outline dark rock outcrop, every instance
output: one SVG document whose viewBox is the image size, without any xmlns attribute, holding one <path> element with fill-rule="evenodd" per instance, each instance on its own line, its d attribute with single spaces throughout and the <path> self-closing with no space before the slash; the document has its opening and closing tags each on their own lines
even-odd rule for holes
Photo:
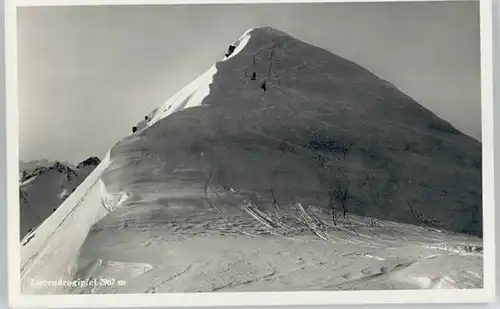
<svg viewBox="0 0 500 309">
<path fill-rule="evenodd" d="M 85 160 L 81 162 L 77 165 L 77 169 L 80 169 L 89 166 L 94 166 L 94 167 L 100 164 L 101 162 L 101 160 L 97 157 L 93 156 L 95 157 L 90 157 Z"/>
</svg>

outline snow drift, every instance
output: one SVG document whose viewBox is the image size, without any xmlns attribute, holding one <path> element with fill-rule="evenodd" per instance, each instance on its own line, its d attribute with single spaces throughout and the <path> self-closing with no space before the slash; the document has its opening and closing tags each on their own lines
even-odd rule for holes
<svg viewBox="0 0 500 309">
<path fill-rule="evenodd" d="M 138 124 L 138 131 L 117 143 L 103 162 L 35 232 L 36 236 L 23 249 L 23 293 L 144 293 L 177 292 L 447 288 L 482 288 L 481 203 L 481 145 L 429 111 L 385 81 L 356 64 L 270 28 L 250 29 L 233 44 L 233 52 L 171 98 Z M 127 284 L 86 287 L 41 287 L 30 284 L 31 279 L 57 280 L 63 278 L 84 279 L 110 276 Z"/>
</svg>

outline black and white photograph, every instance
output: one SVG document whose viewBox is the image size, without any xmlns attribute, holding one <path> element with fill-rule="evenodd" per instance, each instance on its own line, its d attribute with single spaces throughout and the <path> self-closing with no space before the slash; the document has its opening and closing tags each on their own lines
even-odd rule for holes
<svg viewBox="0 0 500 309">
<path fill-rule="evenodd" d="M 16 228 L 18 287 L 21 297 L 99 295 L 161 294 L 167 306 L 169 295 L 251 295 L 280 292 L 348 292 L 352 303 L 363 300 L 366 291 L 433 292 L 437 300 L 488 290 L 486 248 L 485 219 L 493 213 L 493 197 L 484 195 L 484 185 L 492 186 L 483 143 L 491 142 L 484 120 L 486 101 L 482 20 L 480 1 L 422 1 L 360 2 L 338 1 L 334 2 L 224 3 L 193 3 L 19 6 L 15 8 L 17 145 L 16 170 L 9 219 Z"/>
</svg>

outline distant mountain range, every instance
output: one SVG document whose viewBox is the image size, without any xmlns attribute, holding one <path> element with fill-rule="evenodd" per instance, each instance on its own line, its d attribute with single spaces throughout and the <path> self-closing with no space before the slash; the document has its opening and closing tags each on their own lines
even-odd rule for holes
<svg viewBox="0 0 500 309">
<path fill-rule="evenodd" d="M 91 157 L 74 166 L 67 162 L 51 161 L 45 159 L 26 162 L 20 161 L 20 208 L 21 238 L 25 236 L 28 232 L 40 224 L 57 209 L 60 205 L 101 161 L 96 157 Z"/>
<path fill-rule="evenodd" d="M 21 172 L 26 171 L 27 173 L 31 173 L 32 171 L 38 167 L 50 166 L 51 165 L 55 163 L 57 161 L 50 161 L 46 159 L 41 159 L 39 160 L 24 161 L 20 160 L 19 163 L 19 171 Z M 61 163 L 71 168 L 76 167 L 67 161 L 63 161 L 59 163 Z"/>
</svg>

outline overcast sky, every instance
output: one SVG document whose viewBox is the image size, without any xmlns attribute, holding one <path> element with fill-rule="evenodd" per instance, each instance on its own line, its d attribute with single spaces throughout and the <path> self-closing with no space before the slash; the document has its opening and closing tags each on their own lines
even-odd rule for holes
<svg viewBox="0 0 500 309">
<path fill-rule="evenodd" d="M 480 107 L 480 66 L 479 5 L 474 2 L 430 2 L 426 3 L 375 3 L 341 4 L 337 3 L 197 5 L 130 6 L 46 7 L 19 8 L 18 20 L 19 99 L 20 111 L 20 159 L 27 160 L 44 158 L 77 162 L 94 155 L 102 157 L 112 145 L 130 132 L 134 124 L 222 57 L 228 45 L 249 28 L 265 25 L 275 27 L 307 42 L 317 45 L 358 63 L 393 83 L 399 88 L 467 134 L 479 139 L 481 134 Z"/>
</svg>

